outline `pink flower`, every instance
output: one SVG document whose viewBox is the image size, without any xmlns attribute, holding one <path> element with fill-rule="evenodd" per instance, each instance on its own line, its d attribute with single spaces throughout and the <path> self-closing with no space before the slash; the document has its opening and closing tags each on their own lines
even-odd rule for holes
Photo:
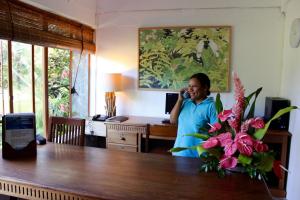
<svg viewBox="0 0 300 200">
<path fill-rule="evenodd" d="M 231 127 L 236 131 L 238 128 L 237 127 L 239 126 L 239 122 L 233 118 L 232 118 L 228 120 L 228 123 L 230 126 Z"/>
<path fill-rule="evenodd" d="M 232 111 L 230 110 L 226 110 L 222 111 L 222 112 L 218 114 L 218 118 L 223 122 L 225 121 L 232 116 Z"/>
<path fill-rule="evenodd" d="M 241 128 L 241 130 L 239 131 L 243 132 L 247 132 L 251 123 L 253 122 L 253 118 L 252 118 L 250 119 L 249 119 L 242 123 Z"/>
<path fill-rule="evenodd" d="M 233 141 L 232 138 L 232 134 L 229 132 L 225 132 L 227 133 L 218 134 L 220 135 L 216 136 L 220 143 L 222 147 L 226 146 L 226 144 L 231 143 Z"/>
<path fill-rule="evenodd" d="M 242 154 L 249 156 L 251 156 L 253 152 L 253 139 L 248 134 L 244 133 L 238 133 L 233 141 L 237 143 L 237 148 L 240 152 Z"/>
<path fill-rule="evenodd" d="M 244 122 L 243 123 L 241 126 L 241 130 L 239 131 L 243 132 L 247 132 L 249 128 L 250 125 L 251 127 L 259 129 L 260 128 L 264 128 L 265 125 L 263 119 L 259 117 L 254 117 L 256 118 L 251 118 L 247 120 Z"/>
<path fill-rule="evenodd" d="M 244 88 L 241 82 L 236 73 L 234 73 L 234 77 L 235 93 L 235 100 L 236 102 L 232 109 L 232 113 L 234 117 L 233 121 L 230 124 L 232 128 L 236 131 L 236 133 L 240 131 L 240 124 L 242 116 L 242 114 L 244 110 L 245 103 L 244 96 Z"/>
<path fill-rule="evenodd" d="M 216 123 L 212 125 L 208 123 L 211 127 L 211 129 L 207 132 L 211 133 L 216 131 L 220 129 L 221 129 L 221 124 L 220 123 Z"/>
<path fill-rule="evenodd" d="M 202 145 L 203 148 L 208 149 L 213 147 L 218 146 L 219 142 L 217 138 L 215 137 L 210 137 L 209 139 L 205 141 Z"/>
<path fill-rule="evenodd" d="M 223 169 L 233 168 L 237 165 L 238 159 L 236 157 L 232 157 L 222 156 L 222 157 L 219 163 L 219 167 Z"/>
<path fill-rule="evenodd" d="M 263 142 L 258 140 L 257 140 L 255 141 L 254 142 L 254 149 L 258 152 L 264 152 L 268 151 L 268 147 L 267 144 L 263 144 Z"/>
<path fill-rule="evenodd" d="M 254 118 L 254 120 L 251 124 L 252 127 L 254 128 L 261 129 L 259 128 L 264 128 L 265 124 L 262 118 L 258 117 Z"/>
<path fill-rule="evenodd" d="M 224 148 L 225 156 L 232 156 L 237 150 L 237 143 L 236 143 L 232 141 L 232 142 L 226 144 L 226 146 Z"/>
<path fill-rule="evenodd" d="M 237 149 L 237 145 L 232 139 L 232 134 L 229 132 L 225 132 L 227 133 L 223 133 L 217 136 L 218 139 L 222 147 L 224 147 L 224 151 L 226 156 L 230 156 L 234 154 L 235 153 Z"/>
</svg>

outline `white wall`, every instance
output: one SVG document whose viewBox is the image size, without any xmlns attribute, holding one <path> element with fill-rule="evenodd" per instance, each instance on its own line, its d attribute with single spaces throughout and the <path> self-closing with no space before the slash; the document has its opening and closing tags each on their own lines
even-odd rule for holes
<svg viewBox="0 0 300 200">
<path fill-rule="evenodd" d="M 96 27 L 96 20 L 95 16 L 96 12 L 96 1 L 98 0 L 20 0 L 22 1 L 40 8 L 48 11 L 74 20 L 90 26 L 94 28 Z"/>
<path fill-rule="evenodd" d="M 300 78 L 300 47 L 296 48 L 291 48 L 289 44 L 289 39 L 290 29 L 292 21 L 296 18 L 300 18 L 300 0 L 290 0 L 286 8 L 286 18 L 284 30 L 284 41 L 283 64 L 283 69 L 281 95 L 290 99 L 292 104 L 300 107 Z M 300 149 L 300 113 L 299 109 L 292 112 L 290 122 L 290 130 L 289 130 L 292 134 L 292 139 L 290 151 L 290 156 L 289 169 L 291 172 L 288 177 L 287 192 L 287 199 L 292 200 L 296 200 L 300 199 L 300 169 L 300 159 L 299 155 Z"/>
<path fill-rule="evenodd" d="M 256 114 L 262 116 L 264 113 L 264 102 L 265 96 L 279 96 L 281 81 L 282 47 L 282 31 L 284 18 L 280 11 L 280 1 L 240 1 L 234 0 L 223 2 L 225 1 L 193 0 L 180 1 L 169 0 L 159 1 L 129 0 L 125 1 L 119 0 L 110 1 L 106 0 L 99 0 L 97 5 L 98 9 L 97 14 L 97 20 L 98 24 L 97 33 L 98 79 L 100 84 L 103 72 L 117 71 L 123 73 L 127 80 L 126 88 L 124 91 L 117 94 L 117 114 L 126 114 L 148 116 L 159 116 L 164 117 L 165 92 L 157 91 L 148 91 L 138 90 L 137 86 L 138 64 L 138 28 L 150 26 L 175 26 L 228 25 L 232 26 L 232 60 L 230 68 L 231 71 L 237 71 L 241 79 L 245 86 L 247 94 L 261 86 L 265 87 L 258 101 Z M 104 113 L 104 96 L 99 88 L 97 99 L 97 112 Z M 227 107 L 232 106 L 233 102 L 233 92 L 221 94 Z"/>
</svg>

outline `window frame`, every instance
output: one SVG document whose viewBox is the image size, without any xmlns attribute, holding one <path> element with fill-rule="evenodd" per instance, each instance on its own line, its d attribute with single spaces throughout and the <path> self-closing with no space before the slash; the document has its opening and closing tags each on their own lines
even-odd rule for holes
<svg viewBox="0 0 300 200">
<path fill-rule="evenodd" d="M 43 46 L 43 71 L 42 73 L 44 85 L 43 92 L 44 92 L 43 103 L 43 117 L 44 129 L 44 133 L 48 134 L 49 124 L 48 126 L 49 120 L 49 109 L 48 86 L 48 70 L 49 54 L 48 47 Z M 14 93 L 13 88 L 13 82 L 12 59 L 12 40 L 7 40 L 8 44 L 8 80 L 9 102 L 9 112 L 14 113 L 13 97 Z M 35 105 L 35 81 L 34 77 L 35 67 L 35 45 L 31 44 L 31 59 L 32 63 L 31 70 L 32 68 L 31 74 L 32 80 L 31 85 L 32 83 L 31 91 L 32 89 L 32 109 L 34 113 L 36 112 Z M 71 93 L 72 83 L 72 59 L 73 53 L 70 49 L 70 54 L 69 77 L 70 82 L 69 86 L 70 96 L 70 105 L 69 116 L 72 117 L 72 110 L 73 112 L 72 103 L 72 97 Z M 90 96 L 91 72 L 90 68 L 91 64 L 91 53 L 88 53 L 88 106 L 88 117 L 90 114 Z"/>
</svg>

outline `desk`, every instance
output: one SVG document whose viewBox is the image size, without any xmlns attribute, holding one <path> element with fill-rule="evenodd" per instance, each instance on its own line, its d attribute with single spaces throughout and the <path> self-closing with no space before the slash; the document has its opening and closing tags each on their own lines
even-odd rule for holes
<svg viewBox="0 0 300 200">
<path fill-rule="evenodd" d="M 164 124 L 160 121 L 164 120 L 162 118 L 135 116 L 129 116 L 129 120 L 125 121 L 121 123 L 110 123 L 110 128 L 115 126 L 119 129 L 114 130 L 121 130 L 129 126 L 132 127 L 145 127 L 139 132 L 145 139 L 145 152 L 165 153 L 171 148 L 170 143 L 163 141 L 161 146 L 154 142 L 153 146 L 157 145 L 157 147 L 152 148 L 149 144 L 151 140 L 153 141 L 157 139 L 162 140 L 170 140 L 170 142 L 175 140 L 177 133 L 177 126 L 170 124 Z M 265 142 L 269 145 L 271 149 L 278 153 L 277 159 L 280 160 L 284 167 L 288 167 L 289 147 L 289 139 L 291 135 L 288 131 L 284 130 L 270 130 L 270 128 L 264 138 L 264 142 Z M 285 189 L 286 181 L 286 175 L 284 174 L 282 179 L 278 181 L 275 179 L 268 182 L 271 187 L 271 191 L 274 196 L 281 197 L 285 197 L 286 195 Z M 132 149 L 141 153 L 141 137 L 137 137 L 136 144 L 139 148 Z M 125 145 L 123 149 L 119 148 L 119 150 L 127 150 Z M 119 144 L 122 145 L 120 141 Z"/>
<path fill-rule="evenodd" d="M 3 194 L 28 199 L 51 199 L 55 200 L 62 199 L 99 199 L 122 200 L 166 200 L 183 199 L 242 200 L 250 200 L 257 199 L 264 200 L 271 199 L 268 194 L 263 182 L 251 179 L 247 176 L 242 174 L 233 174 L 219 179 L 215 173 L 198 173 L 199 159 L 175 157 L 153 154 L 142 154 L 120 151 L 113 151 L 105 149 L 48 143 L 47 145 L 39 146 L 36 159 L 14 161 L 4 160 L 0 157 L 0 193 Z"/>
</svg>

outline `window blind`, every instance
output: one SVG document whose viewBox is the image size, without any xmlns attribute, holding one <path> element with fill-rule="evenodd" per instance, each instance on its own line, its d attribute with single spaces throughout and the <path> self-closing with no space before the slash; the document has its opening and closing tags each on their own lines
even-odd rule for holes
<svg viewBox="0 0 300 200">
<path fill-rule="evenodd" d="M 43 10 L 19 1 L 17 0 L 0 0 L 0 38 L 43 46 L 73 49 L 82 49 L 94 53 L 96 49 L 95 45 L 94 36 L 95 31 L 90 27 L 66 18 Z"/>
</svg>

